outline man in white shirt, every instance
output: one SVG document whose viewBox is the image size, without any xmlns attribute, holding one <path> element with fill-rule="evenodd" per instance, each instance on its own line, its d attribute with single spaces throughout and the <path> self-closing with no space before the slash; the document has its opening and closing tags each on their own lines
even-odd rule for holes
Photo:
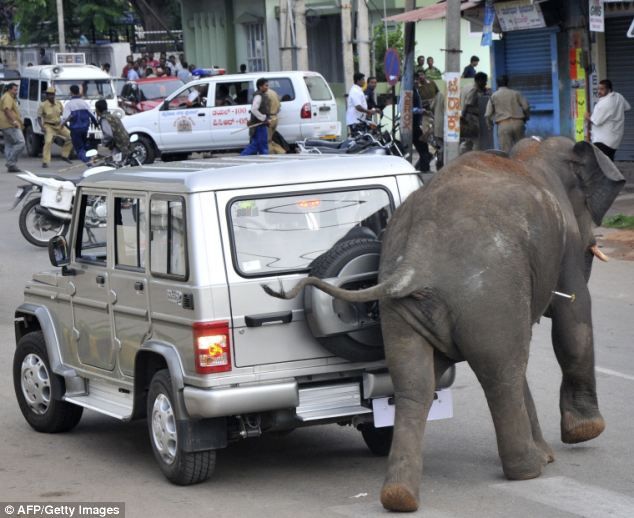
<svg viewBox="0 0 634 518">
<path fill-rule="evenodd" d="M 625 111 L 629 111 L 631 108 L 627 100 L 620 94 L 613 91 L 612 81 L 605 79 L 599 82 L 598 92 L 599 100 L 594 108 L 592 114 L 586 113 L 585 118 L 591 125 L 591 142 L 600 149 L 613 161 L 616 152 L 622 140 L 624 133 L 624 125 Z"/>
<path fill-rule="evenodd" d="M 367 102 L 363 88 L 365 84 L 365 74 L 358 72 L 352 77 L 354 83 L 349 92 L 347 100 L 346 123 L 348 127 L 348 134 L 352 136 L 358 129 L 359 123 L 359 119 L 365 120 L 367 118 L 371 117 L 373 113 L 377 113 L 380 111 L 376 108 L 372 109 L 368 109 Z"/>
</svg>

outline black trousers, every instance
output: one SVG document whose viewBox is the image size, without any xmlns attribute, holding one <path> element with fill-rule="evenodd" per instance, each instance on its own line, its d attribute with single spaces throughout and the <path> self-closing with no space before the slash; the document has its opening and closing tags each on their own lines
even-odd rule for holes
<svg viewBox="0 0 634 518">
<path fill-rule="evenodd" d="M 617 150 L 606 145 L 602 143 L 595 143 L 594 145 L 602 151 L 610 160 L 614 162 L 614 160 L 615 154 Z"/>
</svg>

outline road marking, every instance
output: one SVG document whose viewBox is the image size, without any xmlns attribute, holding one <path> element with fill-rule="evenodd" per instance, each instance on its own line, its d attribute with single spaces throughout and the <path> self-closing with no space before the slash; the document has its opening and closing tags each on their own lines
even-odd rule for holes
<svg viewBox="0 0 634 518">
<path fill-rule="evenodd" d="M 581 483 L 566 477 L 550 477 L 518 482 L 518 481 L 491 485 L 490 487 L 507 491 L 528 500 L 540 503 L 565 512 L 588 518 L 629 518 L 633 517 L 634 498 L 609 490 L 594 486 Z"/>
<path fill-rule="evenodd" d="M 604 374 L 613 376 L 618 377 L 632 381 L 634 381 L 634 376 L 625 374 L 609 369 L 601 367 L 595 367 L 596 371 Z"/>
</svg>

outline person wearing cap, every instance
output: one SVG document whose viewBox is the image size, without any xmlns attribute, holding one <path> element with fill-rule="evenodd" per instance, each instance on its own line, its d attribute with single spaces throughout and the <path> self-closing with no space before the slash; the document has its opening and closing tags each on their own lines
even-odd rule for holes
<svg viewBox="0 0 634 518">
<path fill-rule="evenodd" d="M 64 106 L 62 126 L 68 124 L 72 141 L 73 147 L 79 159 L 86 163 L 90 162 L 86 156 L 87 146 L 87 136 L 91 121 L 96 126 L 98 126 L 98 122 L 92 113 L 89 104 L 81 98 L 80 89 L 78 85 L 74 84 L 70 86 L 71 99 Z"/>
<path fill-rule="evenodd" d="M 42 168 L 48 168 L 51 161 L 51 149 L 54 138 L 57 137 L 63 138 L 64 142 L 61 153 L 61 159 L 71 164 L 69 157 L 72 147 L 71 136 L 68 129 L 61 124 L 61 119 L 63 112 L 63 107 L 60 101 L 55 100 L 55 88 L 51 86 L 46 89 L 46 98 L 40 105 L 38 109 L 38 122 L 44 133 L 43 161 Z"/>
</svg>

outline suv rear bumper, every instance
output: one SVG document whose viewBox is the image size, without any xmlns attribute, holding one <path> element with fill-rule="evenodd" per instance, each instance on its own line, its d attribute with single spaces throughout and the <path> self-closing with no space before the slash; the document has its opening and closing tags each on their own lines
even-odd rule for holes
<svg viewBox="0 0 634 518">
<path fill-rule="evenodd" d="M 192 418 L 203 418 L 227 416 L 289 408 L 296 408 L 299 404 L 299 393 L 297 381 L 293 381 L 218 389 L 202 389 L 186 386 L 183 391 L 184 400 L 187 411 Z"/>
</svg>

